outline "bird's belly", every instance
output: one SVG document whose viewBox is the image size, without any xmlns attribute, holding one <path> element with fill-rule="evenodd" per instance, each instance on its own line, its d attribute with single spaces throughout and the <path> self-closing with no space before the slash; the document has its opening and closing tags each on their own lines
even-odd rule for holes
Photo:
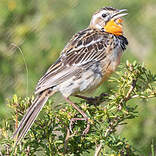
<svg viewBox="0 0 156 156">
<path fill-rule="evenodd" d="M 58 86 L 58 90 L 66 97 L 67 97 L 71 95 L 82 93 L 88 92 L 94 89 L 101 83 L 102 79 L 101 75 L 98 73 L 94 73 L 94 71 L 90 70 L 86 70 L 81 76 L 80 78 L 76 78 L 75 76 L 72 77 L 66 81 L 62 83 Z"/>
</svg>

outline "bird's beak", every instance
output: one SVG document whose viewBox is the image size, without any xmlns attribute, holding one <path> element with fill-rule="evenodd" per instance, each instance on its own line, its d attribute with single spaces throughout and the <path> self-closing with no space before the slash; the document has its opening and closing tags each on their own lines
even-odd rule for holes
<svg viewBox="0 0 156 156">
<path fill-rule="evenodd" d="M 128 14 L 127 11 L 127 9 L 123 9 L 119 10 L 115 13 L 112 15 L 112 20 L 115 20 L 120 18 Z"/>
</svg>

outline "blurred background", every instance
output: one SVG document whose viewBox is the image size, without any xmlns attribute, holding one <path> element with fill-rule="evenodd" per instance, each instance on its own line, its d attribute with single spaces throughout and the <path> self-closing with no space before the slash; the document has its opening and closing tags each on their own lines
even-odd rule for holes
<svg viewBox="0 0 156 156">
<path fill-rule="evenodd" d="M 122 63 L 125 63 L 127 59 L 131 62 L 135 60 L 140 63 L 144 62 L 147 68 L 156 74 L 156 60 L 155 62 L 156 54 L 156 0 L 85 0 L 38 0 L 34 1 L 30 0 L 1 0 L 0 3 L 0 119 L 8 117 L 9 110 L 7 106 L 7 99 L 9 99 L 15 94 L 22 97 L 31 96 L 38 80 L 50 65 L 58 58 L 59 54 L 71 37 L 77 32 L 87 27 L 90 21 L 92 14 L 99 9 L 105 6 L 111 6 L 120 9 L 128 9 L 129 14 L 124 19 L 124 33 L 129 41 L 129 45 L 122 59 Z M 129 123 L 120 130 L 120 134 L 128 139 L 131 144 L 146 155 L 151 150 L 150 148 L 152 140 L 156 143 L 156 100 L 152 99 L 147 102 L 139 100 L 131 101 L 132 104 L 138 104 L 139 117 L 131 121 L 126 121 Z M 109 83 L 107 82 L 94 93 L 97 95 L 104 91 L 109 90 Z"/>
</svg>

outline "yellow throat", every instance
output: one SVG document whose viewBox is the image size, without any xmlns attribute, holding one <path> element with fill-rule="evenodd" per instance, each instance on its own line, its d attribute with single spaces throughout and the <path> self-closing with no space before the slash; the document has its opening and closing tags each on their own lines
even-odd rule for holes
<svg viewBox="0 0 156 156">
<path fill-rule="evenodd" d="M 109 21 L 104 28 L 106 32 L 111 33 L 117 35 L 122 35 L 123 34 L 123 30 L 122 25 L 123 20 L 119 18 L 120 19 L 115 20 L 117 21 L 111 20 Z"/>
</svg>

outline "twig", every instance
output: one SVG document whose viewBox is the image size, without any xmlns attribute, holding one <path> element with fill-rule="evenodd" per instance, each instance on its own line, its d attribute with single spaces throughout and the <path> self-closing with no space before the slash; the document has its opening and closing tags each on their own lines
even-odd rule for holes
<svg viewBox="0 0 156 156">
<path fill-rule="evenodd" d="M 132 83 L 132 84 L 125 98 L 123 99 L 126 101 L 130 99 L 131 98 L 131 94 L 133 91 L 136 85 L 137 80 L 133 80 Z"/>
<path fill-rule="evenodd" d="M 96 148 L 94 156 L 98 156 L 100 152 L 102 147 L 102 143 L 100 143 Z"/>
<path fill-rule="evenodd" d="M 75 132 L 71 135 L 70 136 L 70 131 L 68 127 L 67 129 L 67 133 L 64 144 L 64 154 L 65 154 L 67 150 L 67 146 L 69 139 L 75 135 L 77 133 Z"/>
<path fill-rule="evenodd" d="M 127 102 L 131 97 L 131 94 L 136 86 L 136 84 L 137 80 L 135 79 L 136 80 L 132 80 L 132 83 L 130 88 L 129 91 L 128 91 L 126 96 L 124 97 L 126 98 L 121 99 L 120 103 L 119 104 L 117 112 L 121 111 L 123 102 Z M 109 134 L 109 133 L 113 131 L 113 130 L 116 126 L 120 118 L 117 116 L 117 117 L 113 119 L 113 120 L 110 124 L 108 128 L 106 129 L 105 136 L 106 138 Z"/>
<path fill-rule="evenodd" d="M 29 73 L 28 68 L 24 54 L 20 47 L 15 44 L 16 43 L 11 43 L 11 46 L 13 46 L 18 49 L 22 56 L 24 63 L 24 64 L 26 71 L 26 82 L 27 80 L 26 87 L 26 93 L 28 97 L 29 87 Z"/>
</svg>

